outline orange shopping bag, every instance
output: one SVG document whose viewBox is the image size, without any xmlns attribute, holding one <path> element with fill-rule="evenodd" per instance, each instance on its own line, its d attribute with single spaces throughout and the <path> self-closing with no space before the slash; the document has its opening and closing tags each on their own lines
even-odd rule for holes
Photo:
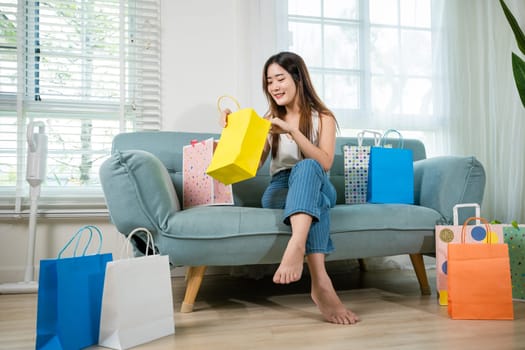
<svg viewBox="0 0 525 350">
<path fill-rule="evenodd" d="M 480 206 L 476 203 L 462 203 L 456 204 L 453 208 L 453 225 L 436 225 L 435 234 L 436 260 L 436 288 L 439 298 L 438 300 L 440 305 L 445 306 L 448 304 L 447 286 L 448 250 L 449 243 L 460 243 L 462 234 L 462 224 L 459 224 L 459 209 L 468 208 L 473 213 L 475 208 L 475 217 L 480 217 Z M 487 242 L 489 234 L 492 243 L 503 243 L 503 225 L 499 224 L 490 225 L 490 232 L 488 232 L 482 223 L 479 221 L 472 225 L 468 225 L 466 231 L 464 242 L 482 244 Z M 464 216 L 464 212 L 462 217 L 466 218 L 473 215 Z"/>
<path fill-rule="evenodd" d="M 472 220 L 480 220 L 485 224 L 486 230 L 490 232 L 489 224 L 484 218 L 472 217 L 465 221 L 462 230 L 462 243 L 449 243 L 448 248 L 448 314 L 453 319 L 495 319 L 513 320 L 512 288 L 510 272 L 508 245 L 503 243 L 495 244 L 490 242 L 490 234 L 488 244 L 465 243 L 465 237 L 468 223 Z"/>
</svg>

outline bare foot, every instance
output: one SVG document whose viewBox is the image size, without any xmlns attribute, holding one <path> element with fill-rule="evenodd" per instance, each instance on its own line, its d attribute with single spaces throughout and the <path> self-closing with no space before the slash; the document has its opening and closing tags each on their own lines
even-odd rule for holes
<svg viewBox="0 0 525 350">
<path fill-rule="evenodd" d="M 345 325 L 354 324 L 359 321 L 359 317 L 350 310 L 346 308 L 337 295 L 329 277 L 326 282 L 318 285 L 319 286 L 312 286 L 311 296 L 314 302 L 318 307 L 326 321 L 336 324 L 343 324 Z"/>
<path fill-rule="evenodd" d="M 304 259 L 305 249 L 304 245 L 299 244 L 292 238 L 288 243 L 287 247 L 283 255 L 283 257 L 279 266 L 273 277 L 273 282 L 277 284 L 288 284 L 300 280 L 302 274 Z"/>
</svg>

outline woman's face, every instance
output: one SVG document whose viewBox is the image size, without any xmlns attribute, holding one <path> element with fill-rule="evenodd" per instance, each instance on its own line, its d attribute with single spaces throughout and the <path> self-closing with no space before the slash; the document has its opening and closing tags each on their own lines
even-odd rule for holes
<svg viewBox="0 0 525 350">
<path fill-rule="evenodd" d="M 292 77 L 286 70 L 276 63 L 272 63 L 268 68 L 266 73 L 267 81 L 267 89 L 270 94 L 276 103 L 280 106 L 291 106 L 295 102 L 296 92 L 297 92 L 296 85 Z"/>
</svg>

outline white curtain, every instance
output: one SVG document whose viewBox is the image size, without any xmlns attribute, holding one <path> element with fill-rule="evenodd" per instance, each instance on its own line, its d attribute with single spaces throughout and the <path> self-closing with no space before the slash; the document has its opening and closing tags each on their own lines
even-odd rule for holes
<svg viewBox="0 0 525 350">
<path fill-rule="evenodd" d="M 436 63 L 443 70 L 443 111 L 446 120 L 444 133 L 449 136 L 449 146 L 448 153 L 456 155 L 474 155 L 481 161 L 485 168 L 487 180 L 481 214 L 487 219 L 508 222 L 516 220 L 520 223 L 525 223 L 525 110 L 520 101 L 512 74 L 511 59 L 511 52 L 519 53 L 514 36 L 504 15 L 498 0 L 444 0 L 441 15 L 440 55 Z M 521 25 L 525 29 L 525 0 L 505 0 Z"/>
</svg>

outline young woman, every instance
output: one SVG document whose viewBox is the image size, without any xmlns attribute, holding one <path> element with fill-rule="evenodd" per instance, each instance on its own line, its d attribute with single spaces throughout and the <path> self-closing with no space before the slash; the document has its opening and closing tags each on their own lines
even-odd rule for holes
<svg viewBox="0 0 525 350">
<path fill-rule="evenodd" d="M 291 52 L 281 52 L 269 58 L 264 66 L 263 77 L 263 89 L 270 106 L 267 118 L 271 121 L 272 125 L 263 153 L 260 165 L 271 154 L 270 170 L 272 179 L 262 198 L 262 207 L 284 209 L 284 222 L 291 226 L 292 234 L 279 266 L 273 277 L 274 282 L 280 284 L 288 284 L 299 280 L 302 276 L 303 264 L 305 255 L 311 277 L 311 297 L 327 321 L 339 324 L 355 324 L 359 318 L 344 306 L 336 293 L 325 267 L 325 256 L 334 250 L 330 236 L 330 217 L 329 210 L 335 205 L 336 195 L 335 189 L 328 179 L 327 172 L 333 164 L 337 123 L 333 114 L 323 103 L 314 90 L 306 65 L 301 57 Z M 226 125 L 227 116 L 231 111 L 225 110 L 221 116 L 222 125 Z"/>
</svg>

